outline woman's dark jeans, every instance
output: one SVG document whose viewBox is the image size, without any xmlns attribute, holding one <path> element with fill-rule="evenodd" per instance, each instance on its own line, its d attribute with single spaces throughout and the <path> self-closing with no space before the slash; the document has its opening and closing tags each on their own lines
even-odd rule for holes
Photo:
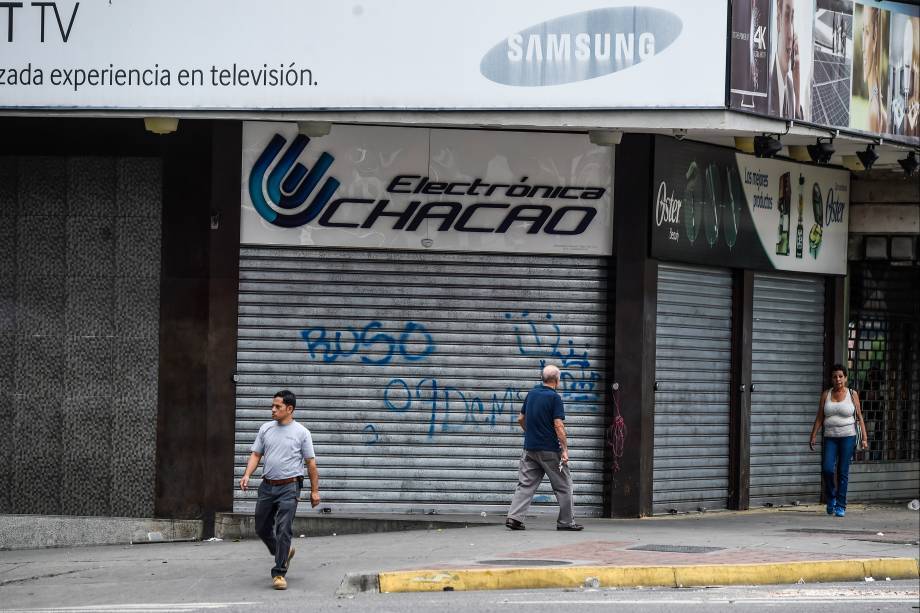
<svg viewBox="0 0 920 613">
<path fill-rule="evenodd" d="M 837 507 L 845 510 L 848 484 L 849 466 L 855 450 L 856 436 L 847 437 L 824 437 L 823 444 L 822 475 L 824 479 L 825 497 L 829 505 L 834 500 Z"/>
</svg>

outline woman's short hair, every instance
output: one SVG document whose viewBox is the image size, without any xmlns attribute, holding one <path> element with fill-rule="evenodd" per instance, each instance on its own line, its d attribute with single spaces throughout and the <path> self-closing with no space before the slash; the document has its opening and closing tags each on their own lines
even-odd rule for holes
<svg viewBox="0 0 920 613">
<path fill-rule="evenodd" d="M 829 369 L 829 374 L 834 375 L 832 374 L 838 371 L 841 371 L 845 377 L 849 375 L 846 367 L 842 364 L 836 363 Z"/>
</svg>

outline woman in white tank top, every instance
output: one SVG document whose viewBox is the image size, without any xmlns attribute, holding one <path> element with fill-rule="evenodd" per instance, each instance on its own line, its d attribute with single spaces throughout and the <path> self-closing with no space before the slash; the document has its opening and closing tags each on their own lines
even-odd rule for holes
<svg viewBox="0 0 920 613">
<path fill-rule="evenodd" d="M 810 448 L 814 451 L 818 429 L 824 426 L 823 443 L 822 472 L 824 480 L 824 492 L 827 504 L 827 514 L 841 517 L 845 515 L 849 467 L 857 442 L 857 422 L 862 432 L 861 449 L 868 449 L 868 443 L 858 394 L 847 387 L 847 371 L 843 365 L 835 364 L 831 369 L 832 388 L 822 393 L 821 399 L 810 437 Z"/>
</svg>

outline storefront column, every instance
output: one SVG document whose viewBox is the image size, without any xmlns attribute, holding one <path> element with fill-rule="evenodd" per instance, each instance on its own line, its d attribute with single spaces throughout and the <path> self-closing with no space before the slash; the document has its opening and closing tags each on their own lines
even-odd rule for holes
<svg viewBox="0 0 920 613">
<path fill-rule="evenodd" d="M 157 517 L 178 518 L 201 518 L 205 507 L 202 497 L 208 465 L 202 452 L 208 425 L 206 380 L 208 372 L 208 209 L 211 165 L 210 156 L 210 122 L 184 122 L 176 133 L 161 137 L 164 152 L 162 242 L 162 270 L 160 290 L 159 362 L 155 512 Z"/>
<path fill-rule="evenodd" d="M 733 311 L 731 389 L 730 404 L 729 483 L 729 495 L 728 508 L 738 510 L 749 509 L 751 418 L 753 291 L 754 275 L 751 270 L 736 270 L 733 288 Z"/>
<path fill-rule="evenodd" d="M 625 427 L 621 457 L 615 459 L 620 469 L 611 471 L 611 517 L 632 517 L 652 515 L 652 476 L 654 409 L 655 347 L 657 263 L 649 258 L 649 230 L 652 195 L 650 189 L 654 150 L 653 137 L 645 135 L 625 135 L 616 156 L 614 182 L 615 221 L 614 230 L 616 261 L 616 291 L 614 361 L 614 384 L 618 385 L 619 408 Z"/>
<path fill-rule="evenodd" d="M 239 274 L 240 222 L 239 190 L 241 169 L 242 123 L 235 121 L 214 122 L 212 137 L 212 157 L 209 250 L 209 307 L 208 332 L 206 468 L 203 506 L 206 535 L 213 531 L 214 512 L 232 511 L 232 491 L 225 487 L 234 471 L 235 391 L 234 376 L 236 365 Z"/>
<path fill-rule="evenodd" d="M 845 277 L 828 277 L 825 284 L 825 348 L 824 353 L 825 371 L 832 365 L 836 363 L 846 364 L 847 356 L 847 304 L 846 281 Z"/>
</svg>

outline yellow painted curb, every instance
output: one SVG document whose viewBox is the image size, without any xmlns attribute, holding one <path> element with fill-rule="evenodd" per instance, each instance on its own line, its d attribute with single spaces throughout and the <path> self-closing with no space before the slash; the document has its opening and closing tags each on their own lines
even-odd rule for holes
<svg viewBox="0 0 920 613">
<path fill-rule="evenodd" d="M 866 577 L 901 579 L 920 578 L 920 568 L 916 559 L 910 558 L 868 559 L 725 565 L 653 566 L 589 566 L 522 568 L 454 569 L 383 572 L 378 575 L 380 592 L 407 592 L 555 588 L 582 587 L 589 578 L 596 578 L 600 587 L 633 587 L 644 586 L 685 587 L 689 586 L 779 584 L 854 581 L 862 581 Z"/>
</svg>

